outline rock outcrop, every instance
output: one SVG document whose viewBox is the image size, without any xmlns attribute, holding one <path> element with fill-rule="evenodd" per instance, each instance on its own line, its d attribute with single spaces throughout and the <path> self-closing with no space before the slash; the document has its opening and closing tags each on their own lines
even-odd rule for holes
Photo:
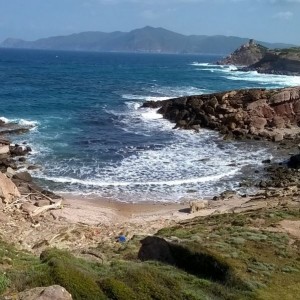
<svg viewBox="0 0 300 300">
<path fill-rule="evenodd" d="M 13 183 L 11 179 L 10 179 L 4 174 L 0 172 L 0 199 L 5 203 L 10 203 L 17 198 L 18 198 L 21 196 L 19 191 L 15 184 Z"/>
<path fill-rule="evenodd" d="M 262 59 L 267 51 L 267 48 L 261 45 L 257 44 L 252 40 L 251 39 L 248 43 L 243 45 L 228 56 L 222 60 L 217 62 L 217 64 L 224 65 L 248 66 L 256 63 Z"/>
<path fill-rule="evenodd" d="M 218 61 L 217 64 L 222 65 L 228 65 L 245 66 L 239 69 L 241 71 L 256 71 L 260 73 L 272 74 L 285 75 L 300 75 L 300 47 L 295 47 L 283 49 L 276 49 L 272 50 L 265 47 L 261 45 L 257 44 L 251 39 L 247 44 L 242 45 L 241 47 L 237 49 L 231 54 L 222 60 Z"/>
<path fill-rule="evenodd" d="M 280 141 L 286 138 L 290 138 L 292 134 L 298 133 L 300 121 L 300 87 L 295 87 L 291 88 L 277 89 L 272 90 L 260 89 L 237 90 L 212 94 L 204 95 L 183 97 L 169 100 L 155 102 L 151 101 L 144 103 L 142 107 L 159 108 L 157 112 L 163 114 L 164 118 L 176 123 L 175 128 L 191 129 L 198 130 L 205 128 L 216 130 L 229 137 L 240 139 L 246 138 L 251 139 L 264 139 L 276 141 Z"/>
<path fill-rule="evenodd" d="M 257 62 L 255 62 L 249 66 L 241 70 L 248 71 L 256 71 L 260 73 L 276 74 L 281 75 L 300 75 L 300 48 L 292 48 L 287 50 L 275 51 L 269 51 L 264 55 L 262 59 Z"/>
<path fill-rule="evenodd" d="M 36 288 L 19 293 L 14 299 L 21 300 L 72 300 L 72 296 L 71 295 L 66 289 L 62 287 L 57 285 L 52 285 L 54 286 Z"/>
</svg>

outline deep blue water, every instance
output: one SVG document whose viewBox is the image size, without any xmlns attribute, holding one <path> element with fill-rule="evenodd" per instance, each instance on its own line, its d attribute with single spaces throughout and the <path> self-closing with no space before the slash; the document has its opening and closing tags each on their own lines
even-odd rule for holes
<svg viewBox="0 0 300 300">
<path fill-rule="evenodd" d="M 32 122 L 36 126 L 29 134 L 17 137 L 17 141 L 27 141 L 33 146 L 34 152 L 29 161 L 42 165 L 43 169 L 32 174 L 46 186 L 60 192 L 70 192 L 84 194 L 95 194 L 127 201 L 142 201 L 146 200 L 167 201 L 175 201 L 187 195 L 194 197 L 207 196 L 236 185 L 236 181 L 243 168 L 254 165 L 271 154 L 270 149 L 261 144 L 228 143 L 223 141 L 216 133 L 204 130 L 200 134 L 172 129 L 173 125 L 162 119 L 152 110 L 138 108 L 146 100 L 166 99 L 173 97 L 234 89 L 256 87 L 282 87 L 300 84 L 300 77 L 261 75 L 254 72 L 240 73 L 231 68 L 208 65 L 221 58 L 216 56 L 165 55 L 135 54 L 57 52 L 1 49 L 0 54 L 0 115 L 11 121 L 22 123 Z"/>
</svg>

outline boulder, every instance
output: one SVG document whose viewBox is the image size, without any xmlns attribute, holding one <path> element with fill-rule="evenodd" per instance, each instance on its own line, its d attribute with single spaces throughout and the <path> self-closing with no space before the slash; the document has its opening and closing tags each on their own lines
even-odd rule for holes
<svg viewBox="0 0 300 300">
<path fill-rule="evenodd" d="M 265 118 L 261 117 L 256 117 L 256 116 L 252 118 L 250 122 L 250 126 L 251 126 L 258 130 L 263 130 L 265 127 L 267 123 L 267 120 Z"/>
<path fill-rule="evenodd" d="M 291 156 L 288 162 L 288 167 L 295 169 L 300 169 L 300 154 L 295 155 Z"/>
<path fill-rule="evenodd" d="M 0 145 L 0 154 L 6 154 L 10 152 L 10 150 L 9 145 Z"/>
<path fill-rule="evenodd" d="M 28 146 L 24 145 L 13 144 L 8 148 L 10 148 L 10 152 L 12 155 L 19 156 L 23 156 L 27 154 L 33 150 Z"/>
<path fill-rule="evenodd" d="M 195 213 L 203 209 L 207 208 L 209 203 L 208 200 L 197 200 L 195 201 L 190 201 L 190 211 L 191 213 Z"/>
<path fill-rule="evenodd" d="M 25 203 L 23 203 L 21 207 L 22 211 L 23 211 L 29 214 L 30 216 L 37 208 L 36 206 L 28 202 Z"/>
<path fill-rule="evenodd" d="M 6 171 L 6 175 L 8 178 L 12 178 L 16 173 L 11 167 L 8 167 Z"/>
<path fill-rule="evenodd" d="M 273 136 L 273 141 L 275 142 L 279 142 L 283 140 L 284 139 L 284 135 L 282 133 L 278 133 Z"/>
<path fill-rule="evenodd" d="M 52 286 L 46 287 L 42 287 L 34 288 L 20 293 L 13 299 L 22 300 L 72 300 L 72 297 L 70 293 L 64 288 L 58 285 L 54 285 Z"/>
<path fill-rule="evenodd" d="M 272 121 L 271 124 L 271 126 L 277 128 L 281 129 L 285 127 L 286 123 L 286 122 L 283 117 L 277 116 L 275 116 Z"/>
<path fill-rule="evenodd" d="M 172 255 L 172 253 L 168 242 L 165 240 L 161 238 L 152 236 L 153 237 L 149 236 L 142 240 L 141 241 L 142 246 L 138 254 L 138 258 L 143 261 L 150 260 L 155 260 L 163 262 L 171 265 L 175 264 L 175 261 Z"/>
<path fill-rule="evenodd" d="M 18 179 L 22 181 L 29 182 L 33 181 L 32 180 L 32 178 L 30 174 L 31 173 L 26 172 L 28 171 L 22 171 L 24 172 L 19 172 L 14 175 L 13 177 L 14 179 Z"/>
<path fill-rule="evenodd" d="M 35 206 L 41 207 L 46 206 L 51 204 L 50 200 L 40 200 L 35 202 Z"/>
<path fill-rule="evenodd" d="M 10 179 L 4 174 L 0 172 L 0 197 L 4 203 L 10 203 L 14 201 L 17 198 L 21 196 L 18 190 L 18 189 L 11 179 Z"/>
</svg>

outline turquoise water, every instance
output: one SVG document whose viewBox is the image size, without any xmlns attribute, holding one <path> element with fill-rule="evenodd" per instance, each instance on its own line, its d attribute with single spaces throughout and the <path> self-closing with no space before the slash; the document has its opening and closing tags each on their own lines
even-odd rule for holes
<svg viewBox="0 0 300 300">
<path fill-rule="evenodd" d="M 34 149 L 29 161 L 43 166 L 42 170 L 32 173 L 43 185 L 59 192 L 70 192 L 78 194 L 92 194 L 119 199 L 123 201 L 177 201 L 187 196 L 194 197 L 204 197 L 229 188 L 236 187 L 238 179 L 244 169 L 255 165 L 272 154 L 270 149 L 261 143 L 250 144 L 223 141 L 217 133 L 205 130 L 197 133 L 171 129 L 174 125 L 163 119 L 154 110 L 138 108 L 144 101 L 166 99 L 185 95 L 200 94 L 233 89 L 257 87 L 264 87 L 268 88 L 300 85 L 300 77 L 261 75 L 254 72 L 243 73 L 235 71 L 235 67 L 223 67 L 212 65 L 220 57 L 208 56 L 84 53 L 68 52 L 16 50 L 2 49 L 0 53 L 0 87 L 1 115 L 7 120 L 36 126 L 27 134 L 15 138 L 19 141 L 28 141 Z"/>
</svg>

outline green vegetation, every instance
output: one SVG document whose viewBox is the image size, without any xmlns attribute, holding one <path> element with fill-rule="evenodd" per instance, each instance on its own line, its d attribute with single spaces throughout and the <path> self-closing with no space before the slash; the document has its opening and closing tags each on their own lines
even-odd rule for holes
<svg viewBox="0 0 300 300">
<path fill-rule="evenodd" d="M 251 290 L 256 293 L 256 299 L 296 299 L 300 292 L 300 267 L 299 242 L 292 239 L 285 233 L 276 230 L 278 222 L 282 220 L 300 221 L 300 215 L 299 209 L 294 210 L 284 209 L 279 210 L 274 210 L 243 214 L 237 214 L 221 215 L 197 219 L 182 224 L 174 228 L 169 228 L 161 230 L 158 235 L 164 237 L 181 239 L 183 243 L 193 244 L 194 248 L 200 248 L 210 249 L 210 253 L 215 253 L 216 257 L 222 257 L 226 262 L 230 269 L 234 271 L 236 278 L 240 278 L 240 283 L 235 281 L 236 287 L 240 284 L 244 284 Z M 245 288 L 241 285 L 241 291 Z"/>
<path fill-rule="evenodd" d="M 18 251 L 10 245 L 0 241 L 0 293 L 5 294 L 39 286 L 58 284 L 66 288 L 72 295 L 74 299 L 113 299 L 117 300 L 154 299 L 188 300 L 213 299 L 297 299 L 300 292 L 300 258 L 299 254 L 300 242 L 277 229 L 281 220 L 300 221 L 300 209 L 283 209 L 259 211 L 252 213 L 218 215 L 205 218 L 199 218 L 184 222 L 175 227 L 161 230 L 156 236 L 167 238 L 170 249 L 173 265 L 157 261 L 140 262 L 137 257 L 142 237 L 136 237 L 116 250 L 103 245 L 93 250 L 103 254 L 107 259 L 105 263 L 78 258 L 66 251 L 51 249 L 43 252 L 39 258 L 22 251 Z"/>
</svg>

